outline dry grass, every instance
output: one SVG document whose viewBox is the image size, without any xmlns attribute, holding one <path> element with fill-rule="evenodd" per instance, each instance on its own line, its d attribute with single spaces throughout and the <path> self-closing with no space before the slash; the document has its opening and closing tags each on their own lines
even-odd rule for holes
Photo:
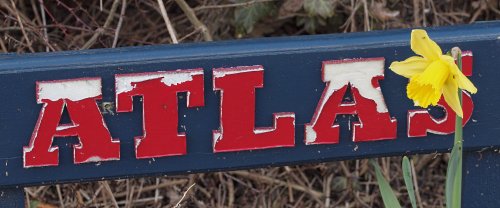
<svg viewBox="0 0 500 208">
<path fill-rule="evenodd" d="M 311 31 L 297 25 L 298 19 L 308 15 L 302 10 L 284 8 L 282 1 L 256 0 L 236 3 L 228 0 L 192 0 L 185 4 L 184 0 L 92 0 L 88 1 L 66 0 L 0 0 L 0 51 L 22 53 L 31 52 L 73 50 L 159 44 L 164 44 L 233 39 L 249 37 L 300 35 L 311 33 L 329 33 L 362 31 L 419 26 L 433 26 L 468 23 L 499 18 L 500 11 L 498 1 L 489 0 L 448 0 L 444 1 L 424 0 L 335 0 L 335 16 Z M 231 172 L 198 174 L 171 177 L 131 179 L 88 183 L 56 185 L 26 188 L 27 201 L 34 207 L 242 207 L 382 207 L 372 170 L 366 160 L 358 160 L 289 167 L 280 167 Z M 444 183 L 447 155 L 435 154 L 414 157 L 420 195 L 420 207 L 443 207 Z M 270 2 L 279 8 L 278 14 L 259 21 L 250 34 L 243 34 L 236 29 L 233 22 L 234 10 L 262 1 Z M 400 168 L 400 158 L 382 158 L 379 162 L 394 188 L 406 199 Z M 302 0 L 286 0 L 298 2 Z"/>
</svg>

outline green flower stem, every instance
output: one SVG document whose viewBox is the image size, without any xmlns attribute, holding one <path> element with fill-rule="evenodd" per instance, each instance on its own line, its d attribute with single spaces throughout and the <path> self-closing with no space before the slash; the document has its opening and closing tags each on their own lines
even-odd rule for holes
<svg viewBox="0 0 500 208">
<path fill-rule="evenodd" d="M 453 184 L 448 188 L 447 193 L 449 195 L 447 201 L 448 202 L 447 207 L 457 208 L 461 208 L 461 201 L 462 179 L 462 169 L 463 135 L 463 131 L 462 118 L 456 115 L 454 142 L 452 153 L 450 158 L 448 171 L 447 176 L 447 181 Z M 457 60 L 457 64 L 460 71 L 462 71 L 462 57 L 460 49 L 456 48 L 455 47 L 456 51 L 455 55 Z M 457 93 L 458 93 L 459 103 L 462 108 L 462 91 L 460 88 Z"/>
<path fill-rule="evenodd" d="M 456 116 L 455 128 L 454 145 L 463 141 L 462 118 L 458 116 Z M 461 52 L 462 51 L 458 50 L 457 59 L 457 64 L 460 71 L 462 71 L 462 57 Z M 462 106 L 462 91 L 460 88 L 458 91 L 458 95 L 460 106 L 461 108 Z"/>
<path fill-rule="evenodd" d="M 454 182 L 455 183 L 453 193 L 455 199 L 454 200 L 455 207 L 460 208 L 461 206 L 461 201 L 462 179 L 462 158 L 463 147 L 462 149 L 463 141 L 463 129 L 462 118 L 456 115 L 455 129 L 454 146 L 457 146 L 459 160 L 458 161 L 458 166 L 456 176 Z M 457 62 L 459 70 L 462 71 L 462 55 L 460 50 L 458 50 L 458 53 Z M 462 107 L 462 91 L 460 88 L 458 91 L 458 95 L 460 106 L 461 109 Z"/>
</svg>

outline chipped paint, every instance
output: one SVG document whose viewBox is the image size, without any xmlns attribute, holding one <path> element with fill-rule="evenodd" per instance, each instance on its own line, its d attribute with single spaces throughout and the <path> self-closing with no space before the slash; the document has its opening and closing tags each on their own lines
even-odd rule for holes
<svg viewBox="0 0 500 208">
<path fill-rule="evenodd" d="M 91 156 L 93 157 L 89 157 L 87 160 L 83 161 L 83 163 L 92 162 L 99 162 L 104 160 L 104 159 L 98 156 Z"/>
<path fill-rule="evenodd" d="M 313 128 L 313 125 L 305 125 L 305 140 L 306 144 L 314 143 L 316 140 L 317 136 L 316 132 Z"/>
<path fill-rule="evenodd" d="M 131 91 L 135 88 L 135 83 L 143 82 L 148 80 L 161 79 L 161 82 L 168 86 L 177 85 L 189 81 L 193 81 L 193 76 L 198 75 L 202 75 L 204 71 L 200 70 L 191 70 L 191 72 L 185 73 L 189 70 L 177 70 L 175 71 L 162 71 L 145 73 L 135 74 L 125 74 L 117 75 L 116 80 L 116 93 L 118 94 Z"/>
<path fill-rule="evenodd" d="M 220 90 L 220 125 L 219 130 L 214 130 L 212 134 L 213 152 L 223 152 L 249 150 L 263 149 L 281 147 L 289 147 L 294 146 L 294 138 L 295 114 L 290 112 L 273 113 L 273 127 L 264 127 L 256 128 L 254 123 L 255 119 L 255 88 L 263 88 L 264 70 L 263 66 L 239 66 L 231 68 L 219 68 L 213 70 L 213 90 Z M 225 128 L 231 129 L 231 131 L 225 131 Z"/>
<path fill-rule="evenodd" d="M 59 81 L 51 81 L 37 82 L 37 102 L 42 104 L 42 100 L 45 99 L 53 101 L 56 101 L 64 98 L 73 101 L 77 101 L 85 99 L 90 98 L 101 96 L 101 78 L 85 78 L 83 79 L 78 79 Z"/>
<path fill-rule="evenodd" d="M 116 103 L 118 113 L 133 112 L 132 98 L 136 96 L 141 97 L 143 112 L 142 120 L 143 130 L 143 135 L 134 137 L 136 158 L 141 159 L 156 157 L 162 157 L 186 154 L 186 134 L 183 132 L 177 132 L 179 124 L 178 119 L 178 99 L 182 98 L 177 93 L 186 92 L 187 96 L 187 107 L 199 107 L 204 105 L 204 96 L 203 69 L 194 69 L 126 74 L 121 74 L 115 75 Z M 180 127 L 186 129 L 185 125 Z M 182 117 L 186 118 L 185 113 Z"/>
<path fill-rule="evenodd" d="M 372 84 L 372 78 L 384 76 L 384 59 L 373 58 L 371 59 L 347 59 L 339 61 L 326 61 L 324 64 L 324 73 L 323 78 L 324 82 L 329 82 L 329 88 L 327 90 L 326 97 L 329 98 L 333 93 L 349 83 L 352 88 L 358 88 L 360 95 L 367 99 L 373 100 L 377 106 L 377 111 L 380 113 L 388 112 L 380 87 L 374 87 Z M 324 99 L 321 108 L 323 107 L 328 99 Z"/>
<path fill-rule="evenodd" d="M 37 99 L 38 103 L 43 105 L 33 132 L 28 146 L 23 147 L 23 165 L 25 168 L 45 166 L 57 166 L 59 162 L 59 147 L 52 144 L 55 137 L 62 137 L 77 136 L 79 140 L 78 144 L 73 145 L 73 162 L 76 164 L 88 162 L 91 157 L 96 156 L 103 160 L 116 160 L 120 158 L 119 141 L 112 138 L 97 105 L 96 100 L 101 99 L 101 81 L 99 77 L 74 79 L 51 81 L 41 81 L 36 83 L 37 95 Z M 59 124 L 63 111 L 67 107 L 71 122 L 66 124 Z"/>
<path fill-rule="evenodd" d="M 245 73 L 251 72 L 262 71 L 264 70 L 262 66 L 258 65 L 253 65 L 255 66 L 244 66 L 228 68 L 223 68 L 217 69 L 213 71 L 213 77 L 216 78 L 221 78 L 225 76 L 230 75 Z M 225 70 L 220 70 L 220 69 L 224 69 Z"/>
<path fill-rule="evenodd" d="M 351 59 L 323 61 L 322 78 L 326 85 L 315 112 L 310 122 L 304 126 L 305 144 L 313 144 L 317 143 L 318 133 L 315 127 L 327 104 L 336 93 L 335 98 L 339 103 L 332 103 L 333 107 L 337 108 L 336 110 L 346 109 L 347 111 L 340 114 L 359 114 L 362 108 L 365 113 L 374 114 L 365 116 L 379 116 L 381 123 L 387 121 L 388 110 L 377 80 L 383 78 L 384 74 L 384 58 L 368 58 L 364 59 Z M 388 138 L 395 138 L 395 130 L 396 120 L 389 118 L 389 125 L 385 128 L 389 128 L 392 133 L 381 133 L 381 135 L 371 138 L 365 134 L 361 140 L 378 140 Z M 343 95 L 337 93 L 344 93 L 349 86 L 354 98 L 356 93 L 359 96 L 351 103 L 346 103 L 342 101 Z M 361 139 L 357 132 L 363 127 L 362 119 L 358 122 L 352 122 L 353 130 L 353 140 Z M 322 127 L 333 129 L 329 134 L 338 134 L 338 124 L 334 124 L 335 117 L 333 117 L 330 125 Z M 338 135 L 333 135 L 327 136 L 323 135 L 323 137 L 328 137 L 327 141 L 320 141 L 320 143 L 338 143 Z M 371 112 L 370 107 L 372 100 L 375 106 L 375 112 Z M 351 122 L 349 119 L 349 131 L 351 127 Z M 358 104 L 361 100 L 364 104 Z M 363 105 L 359 109 L 358 105 Z M 374 123 L 370 125 L 378 125 Z M 335 112 L 329 112 L 330 114 Z"/>
</svg>

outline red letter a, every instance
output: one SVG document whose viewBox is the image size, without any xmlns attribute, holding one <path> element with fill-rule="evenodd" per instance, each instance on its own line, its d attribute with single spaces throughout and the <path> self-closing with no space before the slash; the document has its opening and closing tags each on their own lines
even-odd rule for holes
<svg viewBox="0 0 500 208">
<path fill-rule="evenodd" d="M 354 122 L 352 127 L 353 131 L 352 136 L 353 141 L 370 141 L 396 138 L 396 119 L 390 117 L 389 113 L 379 86 L 377 81 L 383 78 L 384 64 L 384 58 L 374 58 L 370 59 L 362 59 L 331 61 L 324 61 L 322 72 L 323 81 L 327 83 L 312 119 L 311 123 L 305 125 L 305 140 L 306 144 L 327 144 L 338 143 L 339 139 L 339 125 L 334 123 L 337 115 L 344 114 L 355 114 L 359 117 L 359 122 Z M 343 97 L 350 85 L 354 101 L 350 103 L 342 103 Z"/>
<path fill-rule="evenodd" d="M 214 152 L 224 152 L 281 147 L 294 147 L 294 137 L 295 117 L 293 113 L 282 113 L 274 114 L 274 127 L 258 128 L 254 128 L 255 122 L 255 88 L 259 88 L 263 87 L 263 70 L 262 66 L 253 66 L 249 67 L 221 68 L 213 70 L 213 84 L 214 90 L 221 90 L 220 119 L 220 130 L 213 131 L 213 144 Z"/>
<path fill-rule="evenodd" d="M 113 140 L 105 124 L 99 109 L 96 103 L 96 99 L 101 99 L 101 82 L 100 78 L 88 78 L 82 79 L 37 82 L 37 103 L 44 104 L 41 111 L 35 128 L 28 147 L 24 147 L 24 167 L 51 166 L 57 166 L 59 162 L 58 147 L 52 145 L 54 137 L 59 137 L 78 136 L 80 143 L 73 146 L 74 150 L 74 163 L 78 163 L 93 162 L 111 160 L 119 160 L 120 156 L 120 150 L 119 141 Z M 70 124 L 59 125 L 60 119 L 65 106 L 66 106 L 71 120 Z"/>
</svg>

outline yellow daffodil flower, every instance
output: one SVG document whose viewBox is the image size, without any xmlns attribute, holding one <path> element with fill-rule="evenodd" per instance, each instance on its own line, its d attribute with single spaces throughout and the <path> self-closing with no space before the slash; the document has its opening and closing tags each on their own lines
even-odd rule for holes
<svg viewBox="0 0 500 208">
<path fill-rule="evenodd" d="M 443 55 L 441 48 L 432 40 L 430 39 L 425 30 L 416 29 L 411 32 L 411 49 L 420 56 L 413 56 L 401 62 L 396 61 L 391 63 L 390 69 L 400 75 L 410 79 L 407 88 L 407 96 L 414 101 L 415 105 L 426 108 L 430 105 L 437 105 L 442 95 L 449 106 L 455 111 L 458 116 L 463 117 L 463 113 L 458 96 L 458 88 L 464 89 L 472 93 L 476 93 L 477 89 L 469 79 L 460 71 L 453 58 L 447 55 Z"/>
</svg>

